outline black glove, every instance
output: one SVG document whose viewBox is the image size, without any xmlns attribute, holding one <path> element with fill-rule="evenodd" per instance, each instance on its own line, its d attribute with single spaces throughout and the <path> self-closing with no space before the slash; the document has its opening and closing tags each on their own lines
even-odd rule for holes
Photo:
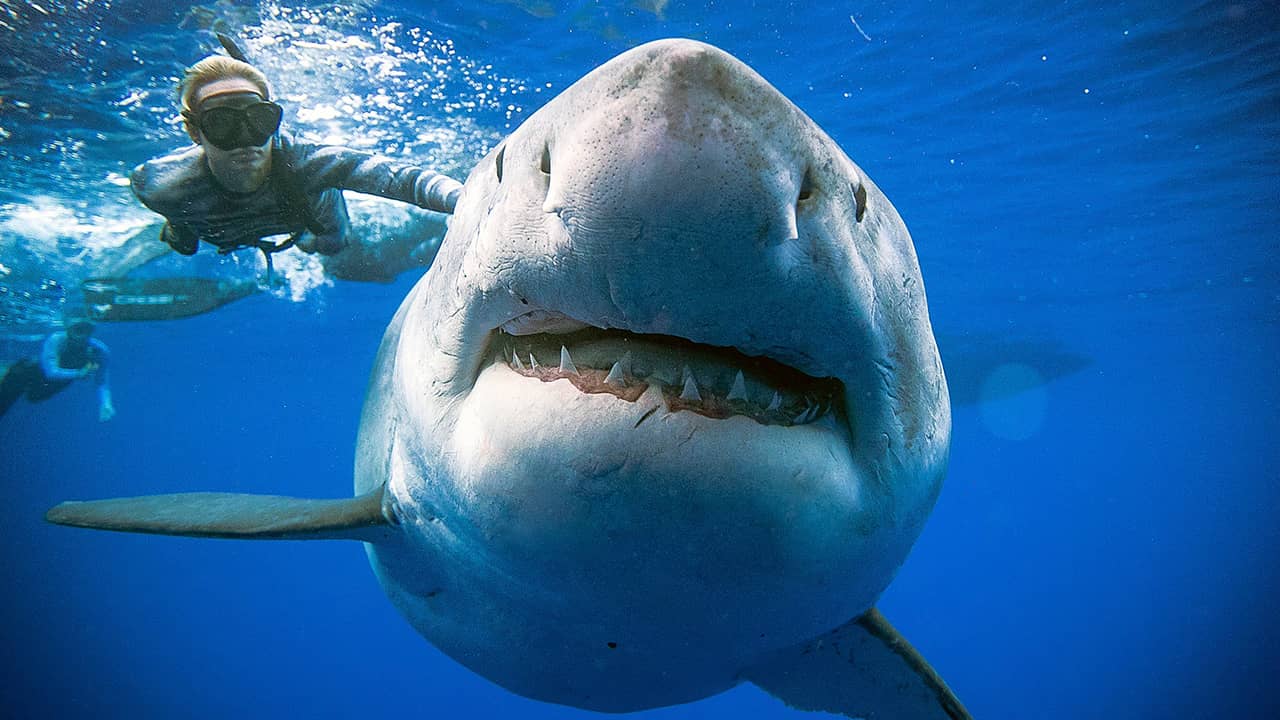
<svg viewBox="0 0 1280 720">
<path fill-rule="evenodd" d="M 309 254 L 317 252 L 323 255 L 334 255 L 346 248 L 346 236 L 336 233 L 328 233 L 318 236 L 309 231 L 302 231 L 297 237 L 295 245 L 298 249 Z"/>
<path fill-rule="evenodd" d="M 197 252 L 199 241 L 197 237 L 192 233 L 181 233 L 173 228 L 169 222 L 165 222 L 161 232 L 161 240 L 168 244 L 172 249 L 180 254 L 187 256 L 193 255 Z"/>
</svg>

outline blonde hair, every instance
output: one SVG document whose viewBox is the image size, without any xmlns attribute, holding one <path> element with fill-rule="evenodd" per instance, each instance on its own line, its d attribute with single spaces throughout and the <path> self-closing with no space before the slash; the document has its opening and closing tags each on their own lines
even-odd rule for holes
<svg viewBox="0 0 1280 720">
<path fill-rule="evenodd" d="M 184 76 L 178 87 L 181 112 L 186 129 L 192 133 L 195 111 L 192 102 L 202 87 L 211 83 L 230 78 L 242 78 L 255 85 L 258 89 L 264 100 L 270 100 L 270 86 L 264 74 L 252 65 L 224 55 L 211 55 L 201 60 L 185 70 Z"/>
</svg>

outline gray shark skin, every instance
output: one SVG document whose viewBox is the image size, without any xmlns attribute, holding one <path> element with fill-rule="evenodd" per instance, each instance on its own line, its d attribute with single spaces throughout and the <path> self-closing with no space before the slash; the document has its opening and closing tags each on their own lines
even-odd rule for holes
<svg viewBox="0 0 1280 720">
<path fill-rule="evenodd" d="M 341 538 L 362 540 L 387 596 L 419 632 L 448 655 L 501 686 L 530 698 L 607 712 L 624 712 L 697 700 L 751 680 L 796 707 L 874 718 L 968 718 L 940 678 L 872 607 L 909 552 L 938 496 L 950 451 L 950 404 L 915 253 L 904 223 L 880 190 L 815 123 L 749 67 L 719 49 L 690 40 L 664 40 L 636 47 L 594 70 L 533 115 L 473 169 L 437 258 L 394 316 L 378 351 L 357 438 L 354 499 L 334 502 L 208 493 L 64 504 L 49 511 L 52 522 L 113 530 L 242 538 Z"/>
</svg>

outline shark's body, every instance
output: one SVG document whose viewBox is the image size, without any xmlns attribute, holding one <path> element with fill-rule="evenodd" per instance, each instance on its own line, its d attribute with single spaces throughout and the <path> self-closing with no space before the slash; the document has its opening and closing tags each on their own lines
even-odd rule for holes
<svg viewBox="0 0 1280 720">
<path fill-rule="evenodd" d="M 609 712 L 694 701 L 750 679 L 800 707 L 879 717 L 967 717 L 944 684 L 872 608 L 918 535 L 939 491 L 948 455 L 951 412 L 916 259 L 905 225 L 879 190 L 812 121 L 752 70 L 720 50 L 692 41 L 658 41 L 624 53 L 579 81 L 529 119 L 472 171 L 440 254 L 394 318 L 379 350 L 357 440 L 356 499 L 327 504 L 278 498 L 194 495 L 66 505 L 50 512 L 56 522 L 136 531 L 245 537 L 343 537 L 365 540 L 374 569 L 392 601 L 419 631 L 445 652 L 504 687 L 534 698 Z"/>
</svg>

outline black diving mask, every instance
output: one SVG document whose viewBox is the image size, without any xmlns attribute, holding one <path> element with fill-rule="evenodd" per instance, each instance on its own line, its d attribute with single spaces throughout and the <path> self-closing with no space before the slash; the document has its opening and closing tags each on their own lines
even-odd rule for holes
<svg viewBox="0 0 1280 720">
<path fill-rule="evenodd" d="M 241 107 L 219 106 L 200 112 L 197 125 L 206 140 L 219 149 L 226 151 L 244 147 L 255 147 L 263 145 L 278 131 L 282 117 L 282 107 L 272 102 L 264 101 Z"/>
</svg>

